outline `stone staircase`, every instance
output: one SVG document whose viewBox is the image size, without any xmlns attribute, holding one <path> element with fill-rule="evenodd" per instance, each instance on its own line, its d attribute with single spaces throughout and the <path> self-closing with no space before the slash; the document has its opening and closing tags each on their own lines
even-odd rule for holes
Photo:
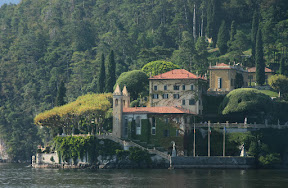
<svg viewBox="0 0 288 188">
<path fill-rule="evenodd" d="M 129 140 L 130 141 L 122 140 L 109 134 L 104 134 L 102 135 L 97 135 L 95 136 L 99 139 L 108 139 L 120 144 L 121 145 L 124 147 L 127 146 L 133 147 L 137 147 L 143 150 L 145 150 L 149 152 L 150 154 L 154 154 L 159 156 L 164 159 L 169 161 L 170 159 L 170 155 L 167 154 L 163 152 L 159 151 L 154 148 L 155 149 L 149 149 L 142 146 L 134 142 Z"/>
</svg>

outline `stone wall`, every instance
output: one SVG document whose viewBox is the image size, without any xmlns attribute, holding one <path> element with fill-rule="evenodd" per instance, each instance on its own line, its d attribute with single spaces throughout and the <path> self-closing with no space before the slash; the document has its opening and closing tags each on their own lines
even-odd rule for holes
<svg viewBox="0 0 288 188">
<path fill-rule="evenodd" d="M 171 159 L 170 163 L 172 168 L 251 168 L 255 167 L 255 158 L 251 157 L 216 157 L 218 156 L 208 157 L 205 156 L 201 157 L 171 157 Z"/>
<path fill-rule="evenodd" d="M 39 164 L 59 164 L 59 158 L 57 152 L 53 153 L 37 153 L 36 158 L 36 163 Z"/>
</svg>

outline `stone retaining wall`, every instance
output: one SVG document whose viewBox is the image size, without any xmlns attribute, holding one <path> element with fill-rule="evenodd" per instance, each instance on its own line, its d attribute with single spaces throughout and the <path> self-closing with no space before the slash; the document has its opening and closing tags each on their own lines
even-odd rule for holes
<svg viewBox="0 0 288 188">
<path fill-rule="evenodd" d="M 251 157 L 216 157 L 218 156 L 208 157 L 205 156 L 201 157 L 171 157 L 171 161 L 170 162 L 171 168 L 254 168 L 255 166 L 255 158 Z"/>
</svg>

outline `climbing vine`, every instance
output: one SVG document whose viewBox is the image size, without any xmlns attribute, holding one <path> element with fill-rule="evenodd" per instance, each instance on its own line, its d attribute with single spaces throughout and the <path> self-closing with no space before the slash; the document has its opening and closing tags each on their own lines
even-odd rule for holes
<svg viewBox="0 0 288 188">
<path fill-rule="evenodd" d="M 79 136 L 69 136 L 63 137 L 59 136 L 54 138 L 54 146 L 59 155 L 63 161 L 69 162 L 71 158 L 75 164 L 76 163 L 78 159 L 83 159 L 83 158 L 87 153 L 89 163 L 93 164 L 93 163 L 97 162 L 97 157 L 100 155 L 104 156 L 111 155 L 115 155 L 117 149 L 121 149 L 121 146 L 117 143 L 114 142 L 110 140 L 99 140 L 94 136 L 89 136 L 85 137 Z"/>
</svg>

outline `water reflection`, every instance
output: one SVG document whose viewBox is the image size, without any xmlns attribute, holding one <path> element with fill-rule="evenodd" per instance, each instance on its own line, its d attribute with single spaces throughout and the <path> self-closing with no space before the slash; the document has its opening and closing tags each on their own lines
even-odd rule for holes
<svg viewBox="0 0 288 188">
<path fill-rule="evenodd" d="M 40 169 L 33 169 L 22 164 L 0 164 L 0 187 L 191 187 L 195 188 L 212 187 L 222 188 L 229 187 L 238 187 L 242 188 L 257 187 L 286 187 L 288 180 L 288 170 L 257 170 L 225 169 L 179 169 L 175 170 L 159 169 L 129 170 L 92 170 L 84 169 L 86 170 Z"/>
</svg>

